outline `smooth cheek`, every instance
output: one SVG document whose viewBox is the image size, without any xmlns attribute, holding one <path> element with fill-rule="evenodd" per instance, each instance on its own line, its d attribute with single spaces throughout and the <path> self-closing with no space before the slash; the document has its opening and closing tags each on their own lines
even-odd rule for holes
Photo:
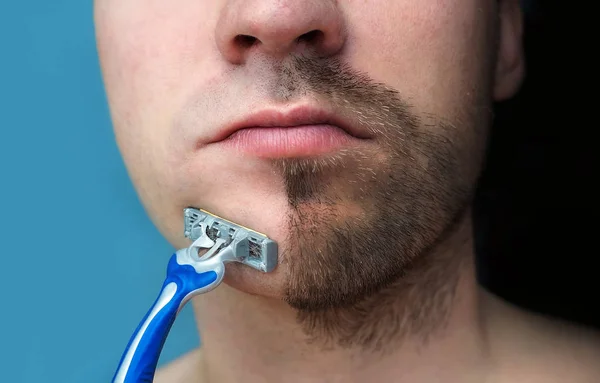
<svg viewBox="0 0 600 383">
<path fill-rule="evenodd" d="M 96 21 L 98 30 L 98 42 L 108 97 L 115 128 L 116 137 L 134 184 L 149 214 L 160 230 L 171 242 L 181 243 L 182 223 L 180 205 L 174 202 L 181 199 L 180 173 L 173 169 L 174 164 L 170 162 L 169 132 L 172 128 L 174 112 L 181 108 L 188 94 L 195 91 L 191 86 L 194 76 L 210 74 L 211 68 L 206 52 L 210 51 L 211 17 L 198 2 L 175 8 L 164 2 L 152 1 L 142 2 L 135 0 L 127 1 L 97 0 L 103 4 L 97 7 Z"/>
<path fill-rule="evenodd" d="M 113 100 L 112 105 L 131 117 L 142 130 L 148 123 L 163 126 L 157 118 L 168 119 L 177 106 L 181 106 L 186 90 L 186 78 L 196 72 L 207 74 L 210 70 L 206 53 L 211 47 L 208 38 L 211 26 L 202 8 L 186 6 L 175 9 L 151 1 L 143 4 L 136 1 L 124 1 L 124 5 L 117 7 L 103 19 L 111 21 L 102 24 L 101 42 L 103 46 L 108 46 L 104 68 L 109 78 L 109 89 Z"/>
</svg>

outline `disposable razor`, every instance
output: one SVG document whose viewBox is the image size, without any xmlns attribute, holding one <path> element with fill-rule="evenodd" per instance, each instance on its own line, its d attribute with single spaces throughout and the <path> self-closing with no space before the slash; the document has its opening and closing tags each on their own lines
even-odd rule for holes
<svg viewBox="0 0 600 383">
<path fill-rule="evenodd" d="M 276 243 L 263 234 L 220 217 L 201 209 L 188 208 L 184 210 L 184 236 L 193 241 L 190 247 L 178 250 L 171 256 L 167 268 L 166 278 L 158 297 L 133 334 L 122 356 L 112 383 L 152 383 L 162 349 L 177 315 L 189 300 L 194 296 L 211 291 L 222 282 L 225 271 L 225 264 L 229 262 L 239 262 L 264 273 L 271 272 L 277 264 L 278 247 Z"/>
</svg>

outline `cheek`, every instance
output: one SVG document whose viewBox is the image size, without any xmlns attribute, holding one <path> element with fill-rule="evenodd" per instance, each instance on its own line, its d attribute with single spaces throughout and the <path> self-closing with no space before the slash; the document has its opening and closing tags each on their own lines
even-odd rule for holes
<svg viewBox="0 0 600 383">
<path fill-rule="evenodd" d="M 104 6 L 97 7 L 97 22 L 98 44 L 109 101 L 115 118 L 117 133 L 122 129 L 118 126 L 120 121 L 127 121 L 127 129 L 134 129 L 137 139 L 152 135 L 163 135 L 171 124 L 173 111 L 179 109 L 191 87 L 185 85 L 194 83 L 193 78 L 199 74 L 205 76 L 210 73 L 210 53 L 213 43 L 212 22 L 214 18 L 211 14 L 213 7 L 202 7 L 203 2 L 182 0 L 176 8 L 169 2 L 153 0 L 143 2 L 139 0 L 99 0 Z"/>
<path fill-rule="evenodd" d="M 477 0 L 399 0 L 391 2 L 383 2 L 381 7 L 350 7 L 348 17 L 352 26 L 353 40 L 348 46 L 350 60 L 357 68 L 366 72 L 374 79 L 398 89 L 420 112 L 431 113 L 442 116 L 448 116 L 472 103 L 474 99 L 487 96 L 488 90 L 486 85 L 489 75 L 488 57 L 491 53 L 489 29 L 488 24 L 492 10 L 484 7 L 488 2 Z"/>
<path fill-rule="evenodd" d="M 116 0 L 97 0 L 95 16 L 99 54 L 116 138 L 130 175 L 142 201 L 155 222 L 161 225 L 169 224 L 174 220 L 165 218 L 171 215 L 180 216 L 180 211 L 170 212 L 177 189 L 179 175 L 172 170 L 180 168 L 182 164 L 173 164 L 169 138 L 173 127 L 174 111 L 180 110 L 183 102 L 194 86 L 193 76 L 206 75 L 210 70 L 207 52 L 211 49 L 210 29 L 212 17 L 200 2 L 182 0 L 177 8 L 170 3 L 162 1 Z M 171 232 L 171 228 L 163 228 L 162 232 Z"/>
</svg>

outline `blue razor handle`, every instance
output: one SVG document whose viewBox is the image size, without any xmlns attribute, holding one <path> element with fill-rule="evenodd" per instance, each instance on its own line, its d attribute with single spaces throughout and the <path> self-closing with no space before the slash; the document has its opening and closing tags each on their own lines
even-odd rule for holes
<svg viewBox="0 0 600 383">
<path fill-rule="evenodd" d="M 168 264 L 166 277 L 159 295 L 153 305 L 139 325 L 130 340 L 120 362 L 112 381 L 114 383 L 149 383 L 153 382 L 158 361 L 164 344 L 178 313 L 193 296 L 210 291 L 218 286 L 222 281 L 225 270 L 225 264 L 217 257 L 200 262 L 191 255 L 190 249 L 182 249 L 173 254 Z"/>
<path fill-rule="evenodd" d="M 196 238 L 190 247 L 178 250 L 169 260 L 166 278 L 158 297 L 132 336 L 120 361 L 112 383 L 152 383 L 163 346 L 177 315 L 183 307 L 193 296 L 211 291 L 223 281 L 226 262 L 240 262 L 263 272 L 271 271 L 277 260 L 277 244 L 259 233 L 234 224 L 221 218 L 199 210 L 190 210 L 185 212 L 188 219 L 193 219 L 186 227 L 186 236 L 191 239 Z"/>
</svg>

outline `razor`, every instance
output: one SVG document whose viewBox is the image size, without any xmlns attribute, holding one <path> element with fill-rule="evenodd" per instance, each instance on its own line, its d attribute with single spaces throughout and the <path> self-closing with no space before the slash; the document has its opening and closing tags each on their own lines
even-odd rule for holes
<svg viewBox="0 0 600 383">
<path fill-rule="evenodd" d="M 192 241 L 191 247 L 178 250 L 171 256 L 167 268 L 166 278 L 156 300 L 131 337 L 113 378 L 112 383 L 152 383 L 162 349 L 177 315 L 189 300 L 194 296 L 212 291 L 222 282 L 225 272 L 225 263 L 238 262 L 264 273 L 271 272 L 277 264 L 278 247 L 276 242 L 270 239 L 266 235 L 213 214 L 203 209 L 188 208 L 184 210 L 184 236 Z"/>
</svg>

